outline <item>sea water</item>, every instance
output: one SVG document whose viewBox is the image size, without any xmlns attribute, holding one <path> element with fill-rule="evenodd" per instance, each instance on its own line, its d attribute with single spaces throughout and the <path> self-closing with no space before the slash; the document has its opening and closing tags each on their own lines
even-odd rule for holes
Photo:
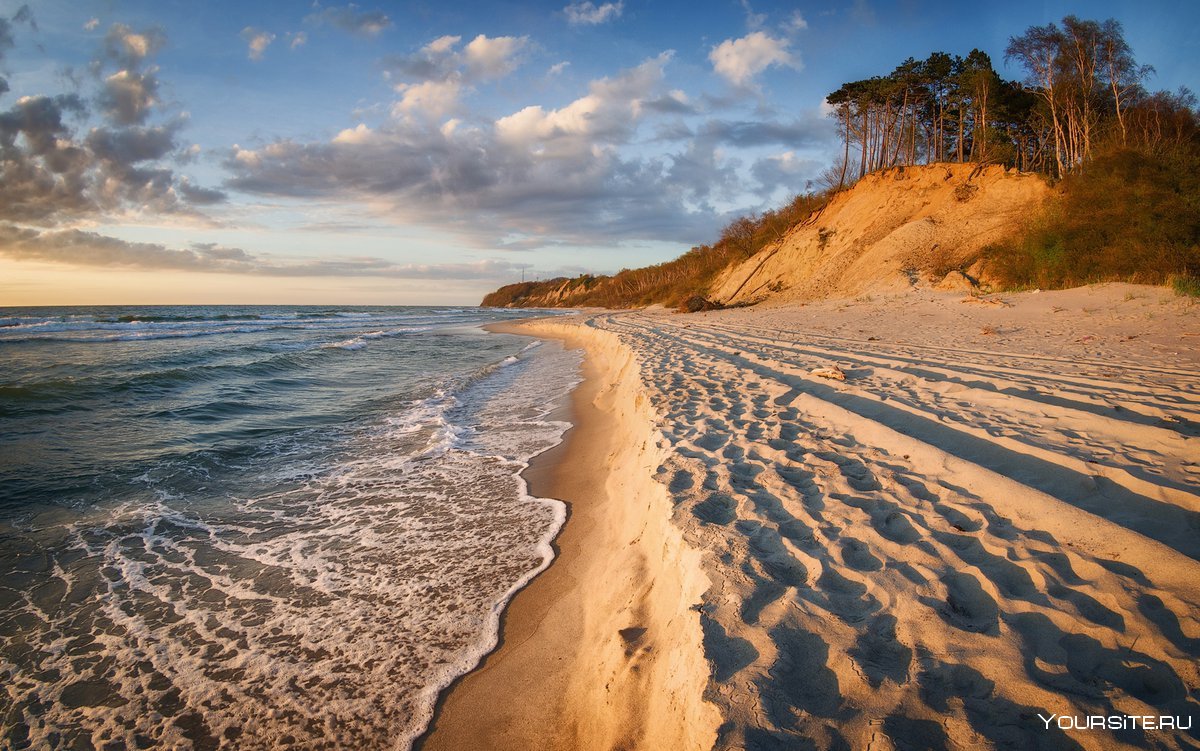
<svg viewBox="0 0 1200 751">
<path fill-rule="evenodd" d="M 548 342 L 484 332 L 479 325 L 528 314 L 469 307 L 180 307 L 0 308 L 0 748 L 407 748 L 428 724 L 438 693 L 495 645 L 501 610 L 513 593 L 550 562 L 550 541 L 565 519 L 562 503 L 529 497 L 519 474 L 531 457 L 558 443 L 568 425 L 549 418 L 579 378 L 579 355 Z"/>
</svg>

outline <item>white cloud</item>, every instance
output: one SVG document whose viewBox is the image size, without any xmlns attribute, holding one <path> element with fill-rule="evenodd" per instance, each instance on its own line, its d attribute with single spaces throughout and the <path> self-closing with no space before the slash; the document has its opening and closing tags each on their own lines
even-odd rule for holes
<svg viewBox="0 0 1200 751">
<path fill-rule="evenodd" d="M 808 29 L 808 23 L 799 10 L 795 10 L 784 24 L 784 28 L 790 33 L 793 33 Z"/>
<path fill-rule="evenodd" d="M 98 18 L 90 18 L 83 26 L 84 31 L 92 31 L 99 27 L 100 22 Z"/>
<path fill-rule="evenodd" d="M 241 37 L 245 40 L 248 46 L 248 58 L 256 61 L 261 60 L 268 46 L 274 41 L 275 37 L 273 33 L 258 30 L 252 27 L 245 27 L 241 33 Z"/>
<path fill-rule="evenodd" d="M 392 113 L 395 118 L 416 115 L 422 115 L 434 118 L 439 118 L 453 111 L 457 106 L 462 87 L 458 80 L 436 81 L 431 80 L 415 84 L 398 84 L 395 88 L 402 98 L 393 105 Z"/>
<path fill-rule="evenodd" d="M 475 79 L 492 79 L 504 77 L 513 71 L 517 66 L 519 53 L 526 45 L 528 38 L 507 36 L 490 38 L 481 34 L 465 46 L 463 57 L 469 76 Z"/>
<path fill-rule="evenodd" d="M 562 61 L 551 66 L 547 71 L 547 76 L 556 76 L 560 74 L 570 65 L 570 61 Z"/>
<path fill-rule="evenodd" d="M 333 140 L 334 143 L 347 144 L 359 144 L 366 143 L 375 134 L 369 127 L 364 124 L 360 123 L 355 128 L 342 130 Z"/>
<path fill-rule="evenodd" d="M 138 58 L 145 58 L 149 52 L 150 42 L 144 34 L 128 33 L 123 36 L 121 41 L 126 47 L 129 54 Z"/>
<path fill-rule="evenodd" d="M 614 3 L 610 2 L 597 6 L 590 1 L 570 4 L 563 9 L 569 23 L 573 25 L 597 25 L 619 18 L 623 11 L 623 0 Z"/>
<path fill-rule="evenodd" d="M 136 68 L 146 58 L 159 51 L 165 43 L 165 37 L 160 30 L 151 29 L 136 33 L 129 27 L 122 24 L 113 24 L 105 37 L 105 52 L 107 57 L 115 61 L 118 65 L 129 68 Z"/>
<path fill-rule="evenodd" d="M 489 37 L 480 33 L 460 50 L 461 37 L 448 35 L 437 38 L 423 46 L 417 53 L 393 56 L 384 61 L 389 74 L 408 80 L 445 80 L 456 79 L 468 85 L 474 82 L 501 78 L 511 73 L 519 65 L 521 53 L 528 43 L 528 37 Z"/>
<path fill-rule="evenodd" d="M 477 83 L 503 78 L 511 73 L 520 63 L 521 53 L 529 41 L 527 37 L 490 37 L 480 34 L 460 49 L 461 37 L 448 35 L 432 40 L 414 54 L 393 56 L 385 60 L 385 77 L 402 80 L 393 87 L 402 97 L 392 107 L 393 117 L 402 118 L 419 114 L 436 118 L 452 112 L 457 108 L 459 98 Z"/>
<path fill-rule="evenodd" d="M 289 32 L 287 36 L 289 40 L 288 45 L 291 50 L 295 50 L 307 43 L 308 39 L 306 32 L 301 31 L 299 32 Z"/>
<path fill-rule="evenodd" d="M 442 55 L 450 53 L 453 49 L 461 40 L 461 36 L 444 35 L 432 41 L 423 47 L 423 51 L 433 55 Z"/>
<path fill-rule="evenodd" d="M 284 139 L 250 152 L 233 148 L 223 162 L 231 177 L 226 187 L 255 195 L 339 202 L 367 208 L 387 221 L 437 228 L 479 247 L 496 247 L 515 237 L 527 248 L 558 244 L 597 245 L 637 239 L 694 242 L 710 239 L 732 210 L 759 204 L 768 184 L 773 195 L 806 179 L 804 156 L 825 147 L 834 134 L 830 121 L 820 116 L 789 122 L 753 120 L 696 124 L 657 148 L 643 137 L 666 117 L 681 123 L 682 114 L 700 115 L 694 97 L 665 83 L 669 52 L 606 78 L 597 79 L 560 106 L 532 98 L 489 124 L 465 108 L 462 99 L 468 89 L 463 39 L 428 44 L 420 53 L 392 61 L 391 70 L 402 72 L 394 115 L 378 124 L 364 117 L 350 122 L 334 138 L 308 143 Z M 459 63 L 448 69 L 434 53 L 454 57 Z M 772 153 L 751 173 L 753 155 Z"/>
<path fill-rule="evenodd" d="M 249 167 L 256 167 L 261 165 L 262 159 L 259 153 L 255 150 L 243 149 L 237 144 L 232 145 L 232 152 L 234 160 L 239 164 Z"/>
<path fill-rule="evenodd" d="M 592 141 L 620 142 L 631 131 L 641 113 L 641 104 L 662 82 L 664 65 L 673 57 L 669 51 L 613 78 L 592 81 L 588 94 L 559 109 L 546 110 L 535 104 L 496 121 L 496 132 L 499 140 L 512 144 L 526 144 L 574 138 L 582 139 L 577 147 L 590 148 Z"/>
<path fill-rule="evenodd" d="M 760 31 L 755 31 L 742 38 L 726 40 L 711 50 L 709 57 L 717 73 L 739 87 L 743 87 L 752 84 L 754 77 L 771 65 L 796 67 L 797 63 L 788 51 L 789 40 L 776 38 Z"/>
</svg>

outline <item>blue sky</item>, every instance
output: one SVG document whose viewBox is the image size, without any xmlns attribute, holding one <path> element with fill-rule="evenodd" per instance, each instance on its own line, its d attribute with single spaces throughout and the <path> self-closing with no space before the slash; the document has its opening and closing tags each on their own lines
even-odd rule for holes
<svg viewBox="0 0 1200 751">
<path fill-rule="evenodd" d="M 10 89 L 0 97 L 0 127 L 15 135 L 0 198 L 0 304 L 244 302 L 475 303 L 484 291 L 519 278 L 608 271 L 669 259 L 695 244 L 712 241 L 730 217 L 778 204 L 806 187 L 831 160 L 838 146 L 822 98 L 843 82 L 886 73 L 906 57 L 982 48 L 1009 79 L 1022 75 L 1002 66 L 1008 36 L 1070 14 L 1119 20 L 1139 61 L 1156 67 L 1150 87 L 1170 89 L 1198 84 L 1200 3 L 1006 2 L 979 8 L 960 2 L 654 2 L 528 3 L 100 2 L 48 0 L 27 5 L 0 1 L 0 72 Z"/>
</svg>

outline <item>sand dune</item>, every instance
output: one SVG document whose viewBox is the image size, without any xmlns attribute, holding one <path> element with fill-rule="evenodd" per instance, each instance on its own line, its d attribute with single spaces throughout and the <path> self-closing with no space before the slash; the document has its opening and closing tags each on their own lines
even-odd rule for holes
<svg viewBox="0 0 1200 751">
<path fill-rule="evenodd" d="M 983 269 L 977 264 L 984 248 L 1000 240 L 1043 205 L 1052 191 L 1039 175 L 1008 170 L 998 165 L 940 164 L 930 166 L 898 167 L 869 174 L 849 189 L 836 194 L 826 206 L 745 261 L 727 268 L 713 284 L 712 299 L 728 304 L 772 300 L 811 300 L 905 290 L 918 280 L 965 288 L 972 286 L 958 269 L 968 268 L 976 279 Z"/>
<path fill-rule="evenodd" d="M 596 356 L 611 356 L 613 335 L 634 358 L 649 410 L 623 418 L 652 420 L 661 445 L 645 450 L 662 459 L 654 472 L 672 500 L 671 520 L 701 557 L 710 585 L 696 605 L 709 673 L 705 695 L 722 716 L 716 748 L 1195 748 L 1200 741 L 1200 428 L 1200 309 L 1157 288 L 1113 286 L 985 299 L 922 291 L 895 298 L 698 314 L 600 313 L 574 321 Z M 1037 714 L 1192 716 L 1190 732 L 1047 730 Z M 821 378 L 811 371 L 837 365 L 846 380 Z M 532 325 L 550 335 L 565 323 Z"/>
</svg>

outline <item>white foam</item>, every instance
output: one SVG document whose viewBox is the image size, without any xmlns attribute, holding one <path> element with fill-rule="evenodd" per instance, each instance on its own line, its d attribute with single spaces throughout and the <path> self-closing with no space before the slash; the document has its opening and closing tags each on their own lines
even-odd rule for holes
<svg viewBox="0 0 1200 751">
<path fill-rule="evenodd" d="M 13 706 L 45 707 L 39 717 L 26 717 L 33 748 L 49 744 L 50 733 L 133 746 L 137 734 L 164 748 L 190 744 L 172 718 L 197 712 L 215 738 L 238 729 L 237 748 L 270 749 L 286 734 L 302 745 L 322 740 L 345 748 L 407 748 L 426 727 L 439 693 L 495 647 L 503 608 L 553 557 L 552 541 L 567 517 L 564 504 L 532 497 L 520 474 L 533 456 L 559 443 L 567 424 L 546 419 L 578 377 L 578 356 L 553 345 L 521 359 L 526 367 L 497 367 L 409 402 L 376 426 L 361 426 L 325 467 L 312 465 L 311 452 L 281 445 L 254 488 L 291 476 L 276 489 L 230 499 L 231 509 L 193 509 L 186 496 L 155 486 L 156 471 L 139 478 L 147 496 L 118 508 L 94 508 L 64 533 L 82 558 L 52 573 L 72 591 L 92 589 L 82 607 L 33 613 L 30 643 L 46 634 L 38 665 L 9 683 Z M 84 628 L 105 658 L 104 677 L 81 672 L 65 632 Z M 71 710 L 60 699 L 64 690 L 81 680 L 102 679 L 113 686 L 104 704 Z M 164 700 L 181 705 L 171 714 L 160 710 Z"/>
<path fill-rule="evenodd" d="M 365 348 L 367 344 L 366 340 L 360 336 L 338 342 L 321 345 L 325 348 L 335 348 L 349 350 L 357 350 Z"/>
</svg>

